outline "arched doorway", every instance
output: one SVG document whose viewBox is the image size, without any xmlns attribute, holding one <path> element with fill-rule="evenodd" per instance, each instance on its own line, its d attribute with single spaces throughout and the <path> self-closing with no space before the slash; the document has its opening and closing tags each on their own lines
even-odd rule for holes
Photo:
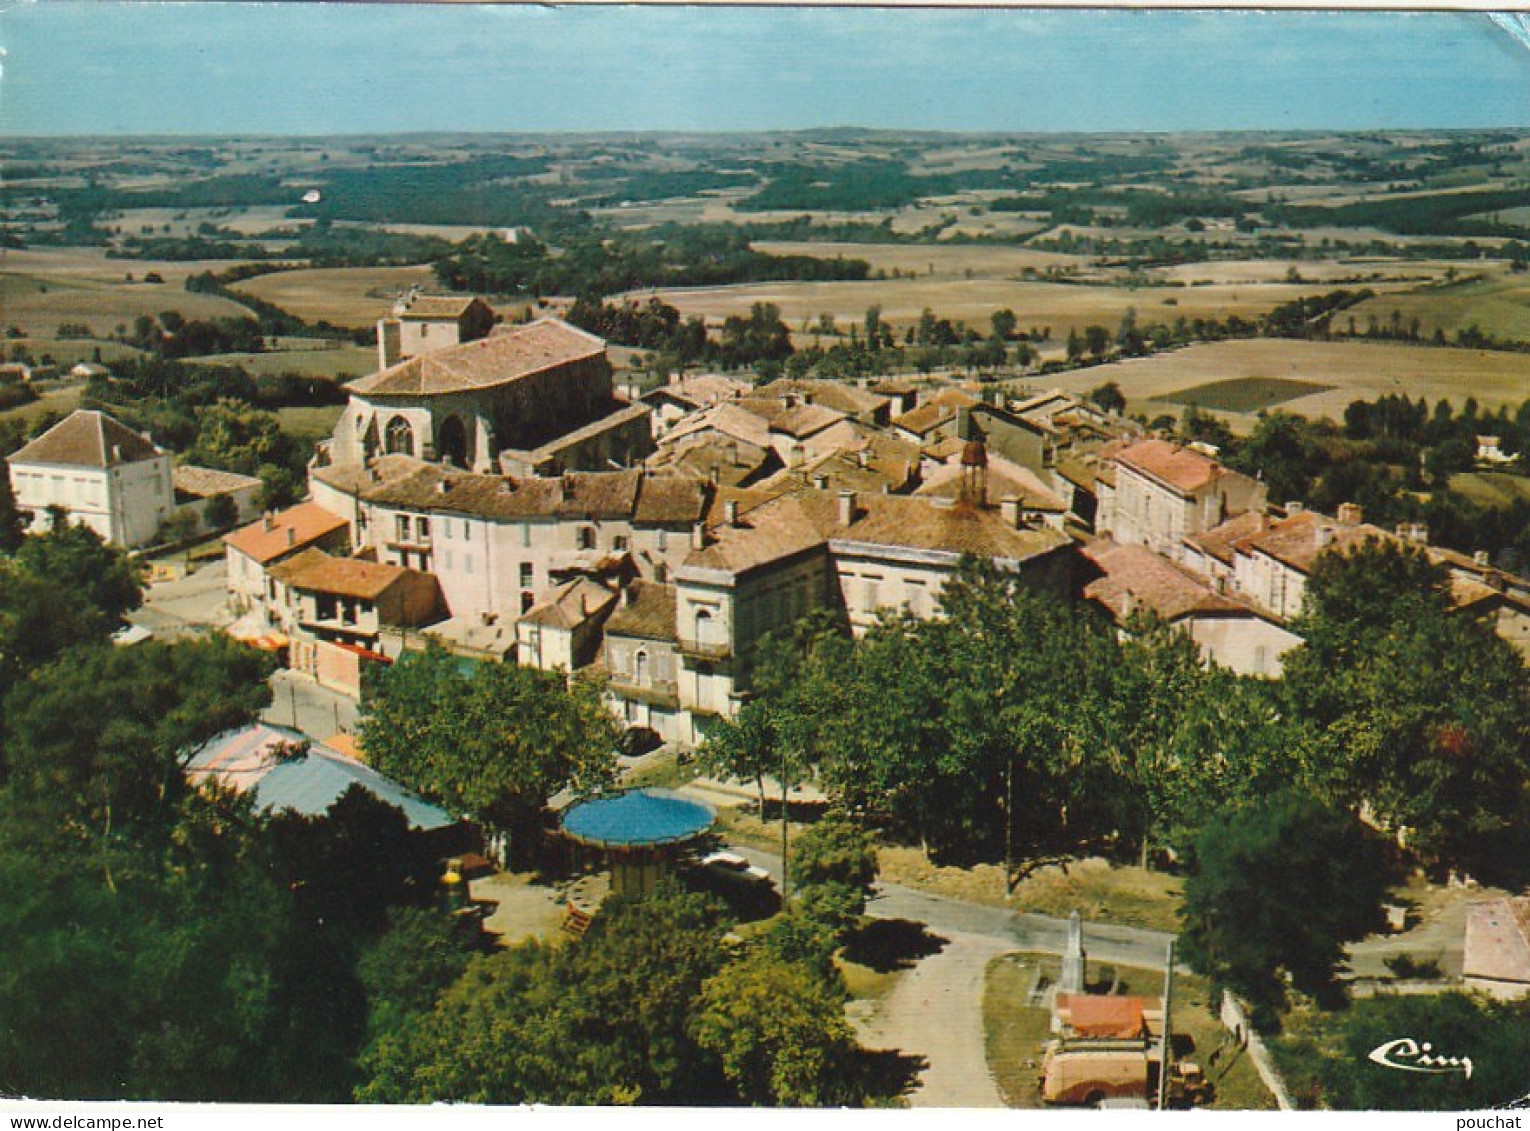
<svg viewBox="0 0 1530 1131">
<path fill-rule="evenodd" d="M 436 449 L 441 458 L 460 468 L 467 469 L 469 452 L 467 430 L 461 419 L 455 415 L 450 415 L 440 426 L 437 437 Z"/>
<path fill-rule="evenodd" d="M 395 416 L 388 422 L 385 432 L 385 451 L 390 454 L 414 455 L 415 451 L 412 425 L 403 417 Z"/>
</svg>

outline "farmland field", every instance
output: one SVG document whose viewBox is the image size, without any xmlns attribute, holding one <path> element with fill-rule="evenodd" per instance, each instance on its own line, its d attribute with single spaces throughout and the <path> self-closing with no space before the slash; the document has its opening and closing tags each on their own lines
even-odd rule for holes
<svg viewBox="0 0 1530 1131">
<path fill-rule="evenodd" d="M 1389 324 L 1395 310 L 1405 326 L 1418 318 L 1422 336 L 1431 337 L 1437 327 L 1451 337 L 1473 325 L 1489 336 L 1505 340 L 1530 340 L 1530 275 L 1499 272 L 1415 292 L 1378 296 L 1357 306 L 1345 315 L 1354 317 L 1358 327 L 1363 331 L 1372 317 L 1383 327 Z"/>
<path fill-rule="evenodd" d="M 316 407 L 285 407 L 275 410 L 281 430 L 301 439 L 315 441 L 329 437 L 343 410 L 343 406 L 320 406 Z"/>
<path fill-rule="evenodd" d="M 129 326 L 140 315 L 155 317 L 166 311 L 177 311 L 188 319 L 251 316 L 249 309 L 222 296 L 188 292 L 168 280 L 164 283 L 124 282 L 120 273 L 117 282 L 110 283 L 79 277 L 7 273 L 0 276 L 0 313 L 6 327 L 17 327 L 30 337 L 53 338 L 62 324 L 89 326 L 93 337 L 104 337 L 120 326 Z M 142 268 L 135 263 L 128 267 L 140 280 Z"/>
<path fill-rule="evenodd" d="M 756 241 L 752 246 L 764 253 L 775 255 L 799 255 L 825 259 L 865 259 L 874 271 L 881 270 L 937 279 L 1016 276 L 1026 269 L 1044 270 L 1053 266 L 1065 268 L 1087 266 L 1089 261 L 1080 257 L 1013 247 L 983 246 L 949 246 L 918 244 L 873 244 L 791 241 Z"/>
<path fill-rule="evenodd" d="M 1329 391 L 1298 397 L 1281 407 L 1303 415 L 1340 420 L 1349 402 L 1394 393 L 1427 400 L 1452 399 L 1458 406 L 1470 395 L 1486 408 L 1516 407 L 1530 396 L 1530 355 L 1511 353 L 1355 342 L 1313 342 L 1273 339 L 1252 339 L 1198 345 L 1152 357 L 1109 364 L 1051 377 L 1050 384 L 1083 393 L 1107 381 L 1118 381 L 1129 401 L 1129 410 L 1153 416 L 1164 411 L 1178 416 L 1177 396 L 1197 385 L 1238 378 L 1278 378 L 1327 386 Z M 1252 426 L 1250 415 L 1229 414 L 1235 428 Z"/>
<path fill-rule="evenodd" d="M 198 363 L 238 366 L 255 376 L 267 374 L 297 373 L 307 376 L 358 378 L 377 369 L 377 351 L 368 347 L 344 345 L 337 348 L 284 349 L 258 353 L 236 353 L 203 356 L 197 359 Z"/>
<path fill-rule="evenodd" d="M 431 268 L 423 266 L 403 267 L 303 269 L 265 274 L 238 283 L 233 289 L 271 303 L 309 322 L 327 321 L 335 325 L 351 328 L 368 326 L 389 313 L 397 296 L 413 286 L 430 287 L 434 280 Z"/>
<path fill-rule="evenodd" d="M 1449 484 L 1450 489 L 1480 506 L 1493 507 L 1503 507 L 1518 502 L 1530 502 L 1530 477 L 1504 472 L 1469 472 L 1452 475 Z"/>
<path fill-rule="evenodd" d="M 1140 326 L 1158 322 L 1171 323 L 1180 316 L 1225 318 L 1232 313 L 1251 320 L 1286 302 L 1313 292 L 1311 287 L 1284 284 L 1141 289 L 1015 281 L 999 278 L 926 278 L 841 282 L 791 282 L 637 292 L 626 297 L 642 298 L 653 292 L 688 316 L 701 315 L 714 324 L 731 315 L 747 315 L 752 304 L 766 302 L 778 305 L 787 324 L 795 327 L 826 312 L 843 321 L 859 323 L 870 306 L 880 306 L 883 320 L 902 327 L 916 322 L 925 308 L 943 317 L 985 328 L 993 311 L 1007 307 L 1016 313 L 1020 328 L 1051 327 L 1053 337 L 1065 337 L 1069 331 L 1100 323 L 1113 331 L 1128 310 L 1135 310 Z"/>
<path fill-rule="evenodd" d="M 1212 382 L 1170 394 L 1163 394 L 1159 399 L 1212 411 L 1235 413 L 1256 412 L 1301 397 L 1329 391 L 1334 387 L 1310 382 L 1280 378 L 1248 377 Z"/>
</svg>

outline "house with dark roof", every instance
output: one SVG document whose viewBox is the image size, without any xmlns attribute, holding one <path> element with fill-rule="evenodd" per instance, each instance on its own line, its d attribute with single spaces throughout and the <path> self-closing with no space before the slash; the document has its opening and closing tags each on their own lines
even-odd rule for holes
<svg viewBox="0 0 1530 1131">
<path fill-rule="evenodd" d="M 1106 614 L 1121 631 L 1128 631 L 1136 613 L 1150 613 L 1190 636 L 1200 647 L 1205 659 L 1240 674 L 1276 678 L 1282 674 L 1282 656 L 1303 642 L 1276 618 L 1230 590 L 1224 582 L 1205 579 L 1142 546 L 1120 544 L 1104 538 L 1081 549 L 1081 556 L 1094 576 L 1083 585 L 1083 597 Z"/>
<path fill-rule="evenodd" d="M 676 590 L 676 631 L 681 662 L 677 680 L 680 703 L 698 734 L 708 716 L 730 716 L 745 685 L 744 661 L 761 635 L 790 624 L 814 608 L 844 607 L 853 630 L 864 631 L 883 612 L 905 610 L 921 618 L 937 615 L 941 589 L 965 555 L 974 555 L 1018 574 L 1037 589 L 1063 594 L 1071 590 L 1075 543 L 1059 531 L 1026 523 L 1017 498 L 1000 499 L 996 505 L 979 506 L 965 500 L 804 490 L 750 504 L 726 498 L 721 514 L 697 534 L 695 547 L 673 574 Z"/>
<path fill-rule="evenodd" d="M 50 508 L 62 508 L 73 521 L 91 528 L 108 543 L 129 549 L 153 543 L 175 507 L 171 457 L 149 439 L 104 412 L 79 409 L 7 458 L 12 491 L 19 509 L 30 513 L 33 530 L 47 529 Z"/>
<path fill-rule="evenodd" d="M 678 680 L 681 665 L 676 624 L 676 588 L 672 585 L 636 580 L 622 591 L 620 602 L 604 624 L 604 656 L 608 693 L 617 714 L 629 726 L 648 726 L 668 741 L 686 741 L 681 713 Z"/>
</svg>

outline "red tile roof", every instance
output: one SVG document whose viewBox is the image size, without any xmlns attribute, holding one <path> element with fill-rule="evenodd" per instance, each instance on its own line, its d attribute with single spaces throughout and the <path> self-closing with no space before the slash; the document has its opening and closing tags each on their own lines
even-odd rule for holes
<svg viewBox="0 0 1530 1131">
<path fill-rule="evenodd" d="M 1150 439 L 1131 445 L 1116 453 L 1114 458 L 1118 465 L 1130 468 L 1157 480 L 1183 494 L 1192 494 L 1227 474 L 1232 474 L 1218 462 L 1198 452 L 1156 439 Z"/>
<path fill-rule="evenodd" d="M 1081 553 L 1102 571 L 1102 576 L 1085 586 L 1083 596 L 1104 606 L 1118 622 L 1125 621 L 1137 607 L 1155 613 L 1168 622 L 1193 614 L 1256 614 L 1251 606 L 1217 593 L 1172 563 L 1143 546 L 1119 544 L 1108 540 L 1101 540 L 1082 548 Z"/>
<path fill-rule="evenodd" d="M 346 521 L 310 501 L 263 518 L 224 537 L 226 545 L 263 565 L 305 548 L 347 526 Z"/>
</svg>

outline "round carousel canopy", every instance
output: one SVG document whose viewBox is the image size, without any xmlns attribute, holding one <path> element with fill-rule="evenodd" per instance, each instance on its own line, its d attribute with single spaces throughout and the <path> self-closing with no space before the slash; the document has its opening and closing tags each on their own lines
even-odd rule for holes
<svg viewBox="0 0 1530 1131">
<path fill-rule="evenodd" d="M 715 813 L 706 805 L 660 789 L 642 788 L 580 802 L 570 807 L 562 819 L 562 830 L 574 840 L 597 847 L 616 850 L 649 848 L 685 842 L 706 832 L 715 821 Z"/>
</svg>

